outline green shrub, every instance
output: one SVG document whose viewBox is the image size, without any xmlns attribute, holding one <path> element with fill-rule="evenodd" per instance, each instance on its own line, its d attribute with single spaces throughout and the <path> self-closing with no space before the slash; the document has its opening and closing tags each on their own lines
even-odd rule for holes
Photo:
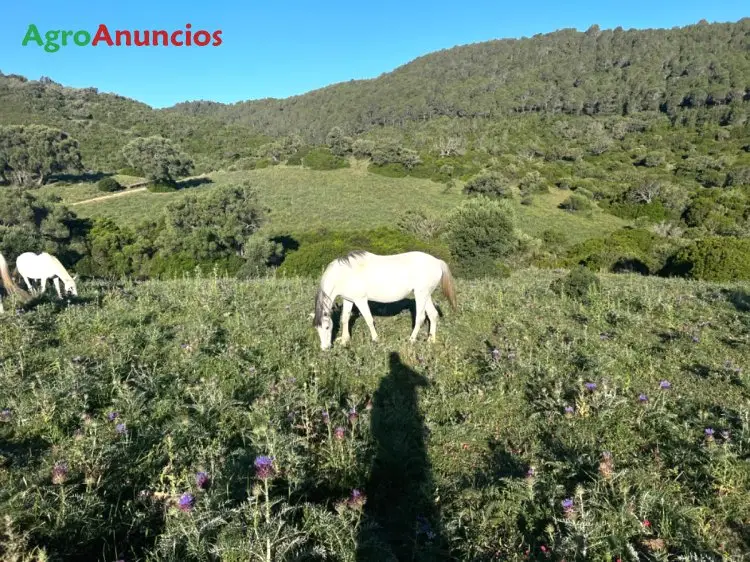
<svg viewBox="0 0 750 562">
<path fill-rule="evenodd" d="M 368 167 L 368 171 L 387 177 L 396 178 L 408 177 L 409 173 L 405 166 L 399 163 L 388 163 L 379 165 L 372 163 Z"/>
<path fill-rule="evenodd" d="M 239 159 L 234 163 L 232 167 L 237 170 L 250 170 L 267 168 L 271 163 L 269 159 L 255 156 L 251 156 L 249 157 L 244 157 Z"/>
<path fill-rule="evenodd" d="M 99 191 L 108 192 L 115 192 L 123 189 L 123 186 L 115 179 L 111 177 L 105 177 L 97 182 L 97 187 Z"/>
<path fill-rule="evenodd" d="M 658 236 L 648 230 L 627 228 L 613 232 L 608 237 L 589 239 L 577 244 L 569 249 L 564 258 L 557 264 L 563 267 L 571 267 L 577 265 L 584 265 L 593 270 L 603 270 L 615 272 L 635 272 L 645 274 L 651 274 L 660 271 L 673 251 L 673 243 Z"/>
<path fill-rule="evenodd" d="M 460 274 L 466 277 L 472 277 L 495 274 L 499 271 L 501 259 L 508 257 L 519 249 L 519 238 L 515 229 L 515 212 L 509 201 L 493 199 L 482 196 L 477 196 L 462 203 L 447 219 L 446 240 L 458 266 Z"/>
<path fill-rule="evenodd" d="M 158 193 L 164 193 L 177 191 L 177 186 L 175 183 L 167 182 L 152 182 L 147 185 L 147 190 L 151 192 Z"/>
<path fill-rule="evenodd" d="M 375 149 L 376 145 L 374 141 L 367 139 L 358 139 L 353 142 L 352 147 L 352 151 L 353 155 L 357 158 L 369 158 L 372 154 Z"/>
<path fill-rule="evenodd" d="M 442 222 L 434 216 L 429 216 L 420 211 L 409 210 L 399 217 L 396 224 L 398 229 L 406 233 L 421 239 L 430 239 L 434 238 L 440 233 L 443 228 Z"/>
<path fill-rule="evenodd" d="M 655 201 L 650 203 L 642 203 L 638 204 L 630 203 L 615 203 L 604 206 L 605 210 L 609 213 L 615 216 L 627 219 L 637 219 L 646 220 L 649 222 L 661 222 L 673 217 L 660 201 Z"/>
<path fill-rule="evenodd" d="M 510 185 L 510 181 L 504 176 L 497 172 L 491 172 L 489 173 L 481 174 L 471 179 L 464 187 L 463 192 L 470 195 L 482 195 L 492 197 L 508 198 L 512 197 L 512 191 Z"/>
<path fill-rule="evenodd" d="M 589 190 L 583 187 L 579 187 L 574 188 L 574 193 L 581 196 L 585 197 L 588 199 L 593 199 L 593 193 Z"/>
<path fill-rule="evenodd" d="M 559 205 L 560 208 L 573 212 L 588 211 L 593 208 L 591 201 L 586 197 L 574 193 Z"/>
<path fill-rule="evenodd" d="M 316 148 L 311 150 L 302 158 L 303 164 L 306 167 L 315 170 L 331 170 L 349 167 L 349 162 L 343 157 L 332 154 L 328 148 Z"/>
<path fill-rule="evenodd" d="M 542 233 L 541 238 L 545 245 L 552 247 L 560 247 L 565 245 L 568 241 L 568 236 L 563 232 L 555 230 L 548 229 Z"/>
<path fill-rule="evenodd" d="M 144 175 L 142 172 L 133 167 L 128 166 L 120 169 L 117 172 L 118 175 L 122 175 L 136 177 L 143 177 Z"/>
<path fill-rule="evenodd" d="M 551 283 L 550 289 L 558 295 L 564 295 L 570 298 L 586 303 L 590 302 L 590 297 L 593 292 L 598 292 L 601 287 L 601 283 L 597 275 L 589 269 L 583 266 L 578 266 L 570 271 L 567 275 L 556 280 Z"/>
<path fill-rule="evenodd" d="M 535 171 L 528 172 L 520 181 L 518 187 L 523 195 L 528 195 L 538 193 L 548 193 L 548 187 L 539 171 L 533 170 Z"/>
<path fill-rule="evenodd" d="M 406 233 L 384 227 L 367 231 L 323 231 L 303 234 L 297 237 L 299 248 L 288 253 L 279 269 L 279 273 L 298 276 L 319 276 L 324 268 L 333 260 L 353 250 L 363 250 L 383 255 L 414 251 L 423 251 L 450 263 L 450 250 L 439 242 L 426 242 Z"/>
<path fill-rule="evenodd" d="M 695 242 L 689 246 L 678 251 L 669 261 L 665 268 L 665 272 L 672 275 L 679 275 L 702 280 L 719 282 L 750 279 L 750 239 L 729 237 L 710 237 Z"/>
</svg>

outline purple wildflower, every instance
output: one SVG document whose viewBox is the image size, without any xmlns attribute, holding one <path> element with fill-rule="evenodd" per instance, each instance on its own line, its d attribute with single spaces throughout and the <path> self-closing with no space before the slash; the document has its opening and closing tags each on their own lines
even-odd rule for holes
<svg viewBox="0 0 750 562">
<path fill-rule="evenodd" d="M 331 422 L 330 421 L 329 413 L 325 410 L 322 411 L 322 416 L 323 422 L 327 424 Z"/>
<path fill-rule="evenodd" d="M 273 461 L 273 457 L 265 456 L 260 456 L 255 459 L 254 463 L 256 470 L 256 475 L 260 480 L 265 480 L 273 476 L 274 472 Z"/>
<path fill-rule="evenodd" d="M 574 407 L 569 405 L 570 406 L 566 406 L 564 412 L 565 410 L 566 415 L 572 415 L 574 412 Z"/>
<path fill-rule="evenodd" d="M 587 382 L 586 384 L 585 382 L 585 386 L 589 391 L 593 391 L 597 388 L 597 384 L 592 382 Z"/>
<path fill-rule="evenodd" d="M 714 429 L 709 427 L 704 430 L 706 437 L 711 438 L 713 437 L 714 433 Z"/>
<path fill-rule="evenodd" d="M 533 466 L 527 470 L 526 477 L 529 478 L 533 478 L 535 475 L 535 470 Z"/>
<path fill-rule="evenodd" d="M 500 351 L 496 348 L 491 351 L 491 355 L 493 359 L 493 360 L 498 361 L 500 358 Z"/>
<path fill-rule="evenodd" d="M 671 388 L 671 384 L 670 382 L 666 380 L 662 380 L 660 383 L 659 387 L 664 390 L 670 389 Z"/>
<path fill-rule="evenodd" d="M 562 506 L 565 511 L 570 511 L 573 507 L 574 503 L 572 499 L 571 498 L 567 498 L 562 501 Z"/>
<path fill-rule="evenodd" d="M 109 421 L 113 421 L 117 418 L 119 417 L 119 413 L 113 411 L 108 414 L 107 417 Z"/>
<path fill-rule="evenodd" d="M 184 493 L 180 498 L 178 504 L 179 509 L 186 512 L 192 510 L 194 502 L 194 496 L 188 493 Z"/>
<path fill-rule="evenodd" d="M 353 424 L 357 419 L 358 418 L 358 414 L 355 407 L 353 407 L 349 410 L 348 417 L 349 422 Z"/>
<path fill-rule="evenodd" d="M 69 471 L 67 463 L 63 461 L 59 461 L 55 463 L 52 472 L 52 480 L 53 484 L 60 484 L 64 483 L 67 477 Z"/>
<path fill-rule="evenodd" d="M 12 414 L 10 409 L 6 408 L 1 411 L 0 412 L 0 421 L 2 421 L 6 422 L 10 421 Z"/>
<path fill-rule="evenodd" d="M 125 423 L 120 423 L 115 426 L 115 430 L 118 434 L 122 435 L 127 434 L 127 430 L 126 425 Z"/>
<path fill-rule="evenodd" d="M 645 394 L 641 393 L 639 396 L 639 401 L 643 403 L 648 402 L 648 396 Z"/>
<path fill-rule="evenodd" d="M 354 509 L 361 509 L 366 502 L 366 495 L 359 490 L 354 488 L 348 501 L 348 505 Z"/>
<path fill-rule="evenodd" d="M 206 472 L 200 472 L 196 473 L 196 483 L 199 489 L 205 489 L 209 486 L 210 481 L 209 477 Z"/>
<path fill-rule="evenodd" d="M 345 428 L 344 428 L 340 426 L 336 428 L 334 432 L 335 438 L 340 440 L 344 439 L 345 433 Z"/>
<path fill-rule="evenodd" d="M 698 343 L 700 342 L 700 338 L 697 336 L 693 336 L 692 338 L 692 342 L 694 343 Z"/>
</svg>

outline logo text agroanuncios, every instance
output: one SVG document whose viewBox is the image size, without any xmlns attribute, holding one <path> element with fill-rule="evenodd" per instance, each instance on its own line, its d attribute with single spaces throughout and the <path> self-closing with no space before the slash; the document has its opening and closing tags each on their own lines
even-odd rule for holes
<svg viewBox="0 0 750 562">
<path fill-rule="evenodd" d="M 30 24 L 22 42 L 23 47 L 33 43 L 44 48 L 45 52 L 53 53 L 68 45 L 85 46 L 95 46 L 104 45 L 110 47 L 130 47 L 161 46 L 188 47 L 195 46 L 202 47 L 210 45 L 216 47 L 222 44 L 221 29 L 211 32 L 204 30 L 192 31 L 192 25 L 187 23 L 184 30 L 178 30 L 170 32 L 165 30 L 116 30 L 112 33 L 105 24 L 100 24 L 93 35 L 85 30 L 72 31 L 68 30 L 48 30 L 43 37 L 36 25 Z"/>
</svg>

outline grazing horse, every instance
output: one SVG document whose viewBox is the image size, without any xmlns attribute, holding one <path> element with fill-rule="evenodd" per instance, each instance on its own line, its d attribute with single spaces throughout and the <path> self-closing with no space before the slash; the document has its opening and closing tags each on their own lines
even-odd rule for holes
<svg viewBox="0 0 750 562">
<path fill-rule="evenodd" d="M 45 252 L 37 255 L 32 252 L 26 252 L 17 257 L 16 266 L 19 274 L 23 277 L 24 281 L 30 292 L 34 292 L 30 279 L 40 280 L 41 293 L 45 292 L 48 278 L 52 278 L 59 298 L 62 298 L 59 284 L 60 278 L 63 281 L 66 294 L 77 295 L 77 290 L 75 282 L 75 277 L 71 277 L 64 267 L 57 258 L 52 255 Z"/>
<path fill-rule="evenodd" d="M 0 253 L 0 285 L 5 287 L 6 291 L 14 294 L 21 298 L 24 301 L 29 300 L 30 296 L 27 292 L 22 289 L 15 284 L 10 275 L 7 263 L 3 255 Z M 0 313 L 4 313 L 4 307 L 0 298 Z"/>
<path fill-rule="evenodd" d="M 378 340 L 367 300 L 383 303 L 391 303 L 404 299 L 413 291 L 416 303 L 416 314 L 415 323 L 409 342 L 415 341 L 426 314 L 430 321 L 429 341 L 434 343 L 438 314 L 430 296 L 439 284 L 454 310 L 456 306 L 454 282 L 448 266 L 444 261 L 422 252 L 412 252 L 383 256 L 363 251 L 356 251 L 330 262 L 323 274 L 316 297 L 312 325 L 317 329 L 320 339 L 321 349 L 325 350 L 331 347 L 332 328 L 331 311 L 335 299 L 340 295 L 343 300 L 341 344 L 346 345 L 350 338 L 348 323 L 352 307 L 356 305 L 368 325 L 373 342 Z"/>
</svg>

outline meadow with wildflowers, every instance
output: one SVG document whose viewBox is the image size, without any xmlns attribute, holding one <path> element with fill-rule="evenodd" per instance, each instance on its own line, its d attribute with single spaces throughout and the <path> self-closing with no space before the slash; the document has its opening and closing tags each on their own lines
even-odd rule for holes
<svg viewBox="0 0 750 562">
<path fill-rule="evenodd" d="M 350 346 L 321 352 L 309 318 L 317 285 L 313 279 L 257 279 L 246 281 L 216 277 L 137 283 L 81 283 L 78 296 L 66 305 L 49 295 L 14 312 L 10 301 L 0 323 L 0 556 L 7 562 L 78 560 L 126 561 L 367 560 L 743 560 L 750 549 L 750 382 L 748 371 L 750 286 L 607 274 L 584 301 L 550 289 L 563 271 L 520 270 L 503 280 L 457 281 L 459 309 L 453 313 L 442 298 L 437 344 L 427 344 L 425 327 L 416 345 L 407 344 L 411 323 L 408 308 L 372 306 L 381 341 L 372 344 L 362 318 L 355 318 Z"/>
</svg>

